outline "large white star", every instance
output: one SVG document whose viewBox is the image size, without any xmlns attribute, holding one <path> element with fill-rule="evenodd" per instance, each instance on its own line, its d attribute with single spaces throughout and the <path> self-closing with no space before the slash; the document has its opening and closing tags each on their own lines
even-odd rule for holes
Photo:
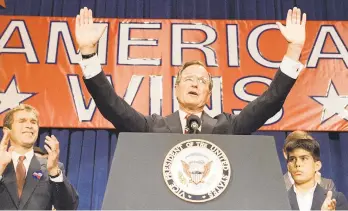
<svg viewBox="0 0 348 211">
<path fill-rule="evenodd" d="M 326 96 L 312 96 L 313 99 L 319 103 L 322 104 L 323 108 L 321 120 L 322 123 L 337 114 L 338 115 L 342 118 L 348 117 L 346 109 L 345 109 L 348 104 L 348 96 L 346 95 L 339 95 L 334 85 L 331 80 L 330 80 Z"/>
<path fill-rule="evenodd" d="M 9 109 L 13 108 L 17 106 L 22 102 L 36 94 L 37 93 L 21 93 L 18 88 L 15 76 L 14 76 L 7 87 L 4 92 L 0 92 L 0 114 L 4 112 Z"/>
</svg>

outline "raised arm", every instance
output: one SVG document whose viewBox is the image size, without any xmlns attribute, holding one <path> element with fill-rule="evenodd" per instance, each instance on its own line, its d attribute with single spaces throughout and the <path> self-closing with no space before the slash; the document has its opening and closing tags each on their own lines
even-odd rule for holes
<svg viewBox="0 0 348 211">
<path fill-rule="evenodd" d="M 115 126 L 118 132 L 147 132 L 149 127 L 149 123 L 151 123 L 151 118 L 147 118 L 143 115 L 135 110 L 131 106 L 115 93 L 113 88 L 107 79 L 103 71 L 96 53 L 97 51 L 97 43 L 105 31 L 106 27 L 94 24 L 92 10 L 85 7 L 79 11 L 81 12 L 76 17 L 76 23 L 75 32 L 76 40 L 78 44 L 82 59 L 80 64 L 84 77 L 84 81 L 88 90 L 95 102 L 97 107 L 103 116 Z"/>
<path fill-rule="evenodd" d="M 231 126 L 232 133 L 237 134 L 249 134 L 259 129 L 265 122 L 279 111 L 282 107 L 302 68 L 299 60 L 305 41 L 306 34 L 305 30 L 306 22 L 306 14 L 304 13 L 301 20 L 301 10 L 295 7 L 293 9 L 288 11 L 285 27 L 281 23 L 277 22 L 278 27 L 282 34 L 288 42 L 288 48 L 278 71 L 268 89 L 260 96 L 252 102 L 251 102 L 243 109 L 239 115 L 230 115 L 229 119 Z"/>
</svg>

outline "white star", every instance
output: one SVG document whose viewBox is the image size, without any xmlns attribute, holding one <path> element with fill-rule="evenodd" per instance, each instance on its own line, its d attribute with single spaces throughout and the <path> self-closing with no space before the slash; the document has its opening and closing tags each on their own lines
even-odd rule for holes
<svg viewBox="0 0 348 211">
<path fill-rule="evenodd" d="M 14 75 L 4 92 L 0 92 L 0 114 L 9 109 L 13 108 L 17 106 L 22 102 L 36 94 L 37 93 L 20 93 L 19 88 L 18 90 L 16 79 Z"/>
<path fill-rule="evenodd" d="M 342 118 L 348 117 L 346 109 L 345 109 L 348 104 L 348 96 L 340 96 L 331 80 L 330 80 L 328 89 L 326 95 L 327 96 L 312 96 L 313 99 L 319 103 L 322 104 L 323 108 L 321 120 L 322 123 L 337 114 Z"/>
</svg>

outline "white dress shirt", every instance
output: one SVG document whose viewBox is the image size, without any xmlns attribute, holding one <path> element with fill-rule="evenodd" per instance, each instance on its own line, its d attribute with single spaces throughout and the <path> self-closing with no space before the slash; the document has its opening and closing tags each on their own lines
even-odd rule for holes
<svg viewBox="0 0 348 211">
<path fill-rule="evenodd" d="M 34 151 L 30 151 L 25 154 L 24 153 L 25 159 L 23 162 L 24 166 L 25 166 L 26 174 L 27 175 L 30 164 L 31 161 L 34 155 Z M 18 162 L 19 158 L 21 155 L 14 151 L 12 153 L 12 160 L 15 171 L 16 171 L 16 169 Z"/>
<path fill-rule="evenodd" d="M 82 59 L 82 55 L 79 64 L 82 70 L 83 74 L 86 79 L 90 79 L 98 74 L 102 71 L 101 62 L 98 57 L 97 55 L 94 56 L 88 59 Z M 286 56 L 284 56 L 282 61 L 280 65 L 280 70 L 285 74 L 294 79 L 297 79 L 298 75 L 302 71 L 304 66 L 299 62 L 293 60 Z"/>
<path fill-rule="evenodd" d="M 311 210 L 314 194 L 315 188 L 316 190 L 317 183 L 307 192 L 306 193 L 300 192 L 296 189 L 296 185 L 292 186 L 294 187 L 294 191 L 296 195 L 298 206 L 300 211 L 309 211 Z"/>
<path fill-rule="evenodd" d="M 185 132 L 185 127 L 187 123 L 187 121 L 185 117 L 186 117 L 187 113 L 179 109 L 179 115 L 182 129 L 183 135 Z M 200 119 L 202 115 L 202 112 L 199 113 L 193 114 L 199 117 Z M 201 131 L 202 123 L 198 129 L 200 131 Z"/>
<path fill-rule="evenodd" d="M 25 154 L 24 153 L 25 159 L 23 162 L 23 163 L 25 167 L 26 172 L 26 176 L 27 176 L 28 170 L 32 159 L 34 155 L 34 151 L 30 151 Z M 19 158 L 21 155 L 14 151 L 12 153 L 12 160 L 14 167 L 15 172 L 18 162 Z M 54 178 L 50 178 L 51 181 L 56 182 L 63 182 L 63 176 L 61 172 L 60 175 L 58 177 Z M 0 175 L 0 180 L 2 179 L 2 175 Z M 38 171 L 41 169 L 37 169 Z M 30 174 L 29 176 L 31 176 Z"/>
</svg>

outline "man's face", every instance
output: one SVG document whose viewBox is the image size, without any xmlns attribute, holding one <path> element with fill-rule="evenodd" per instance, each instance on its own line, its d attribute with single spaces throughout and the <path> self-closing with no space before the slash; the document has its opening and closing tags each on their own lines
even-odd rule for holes
<svg viewBox="0 0 348 211">
<path fill-rule="evenodd" d="M 39 128 L 38 124 L 38 120 L 36 116 L 32 111 L 21 110 L 16 112 L 13 115 L 13 121 L 12 126 L 10 130 L 10 139 L 12 144 L 26 148 L 31 148 L 37 140 Z"/>
<path fill-rule="evenodd" d="M 315 180 L 315 173 L 320 170 L 321 166 L 321 162 L 319 161 L 315 161 L 313 157 L 310 152 L 307 151 L 299 148 L 300 149 L 296 149 L 289 153 L 289 158 L 287 166 L 289 171 L 291 174 L 296 184 L 302 184 L 312 181 L 310 180 Z"/>
<path fill-rule="evenodd" d="M 210 82 L 208 73 L 204 67 L 199 65 L 191 65 L 183 70 L 179 84 L 176 85 L 175 89 L 175 93 L 179 103 L 183 107 L 188 108 L 192 110 L 196 110 L 198 108 L 203 108 L 207 102 L 209 98 L 211 93 L 209 89 L 209 84 Z"/>
</svg>

